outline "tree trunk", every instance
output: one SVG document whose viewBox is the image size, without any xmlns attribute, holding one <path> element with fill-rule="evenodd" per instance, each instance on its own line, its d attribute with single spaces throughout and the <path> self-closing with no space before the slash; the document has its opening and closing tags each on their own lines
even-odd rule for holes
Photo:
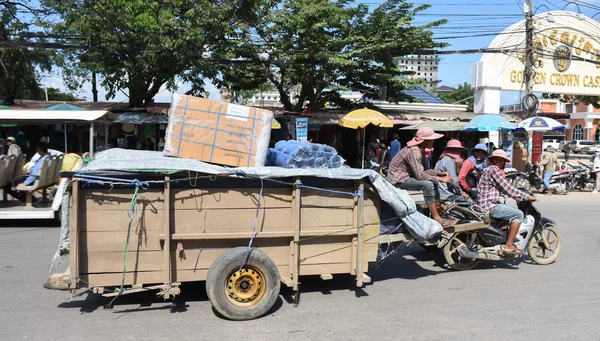
<svg viewBox="0 0 600 341">
<path fill-rule="evenodd" d="M 142 77 L 137 76 L 129 74 L 128 91 L 129 89 L 129 108 L 135 108 L 144 107 L 144 101 L 146 98 L 148 88 L 147 87 L 146 83 Z"/>
</svg>

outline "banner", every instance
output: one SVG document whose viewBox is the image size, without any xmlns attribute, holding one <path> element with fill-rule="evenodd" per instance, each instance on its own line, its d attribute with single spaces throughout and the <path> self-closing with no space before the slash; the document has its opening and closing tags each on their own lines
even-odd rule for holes
<svg viewBox="0 0 600 341">
<path fill-rule="evenodd" d="M 308 137 L 308 118 L 296 118 L 296 140 L 300 142 L 306 142 Z"/>
<path fill-rule="evenodd" d="M 533 132 L 532 135 L 532 163 L 535 164 L 541 162 L 542 155 L 543 149 L 543 133 L 541 132 Z"/>
</svg>

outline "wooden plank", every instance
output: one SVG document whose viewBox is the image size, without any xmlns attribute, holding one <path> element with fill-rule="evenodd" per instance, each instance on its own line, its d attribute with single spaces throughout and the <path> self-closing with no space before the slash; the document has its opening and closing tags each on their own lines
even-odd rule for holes
<svg viewBox="0 0 600 341">
<path fill-rule="evenodd" d="M 83 189 L 81 190 L 87 210 L 129 210 L 132 197 L 134 192 L 134 188 L 129 188 L 127 189 L 114 189 L 110 190 L 102 189 Z M 140 190 L 137 200 L 138 206 L 138 210 L 162 210 L 164 206 L 163 192 L 159 189 L 149 189 L 147 190 Z"/>
<path fill-rule="evenodd" d="M 293 283 L 293 290 L 297 291 L 299 286 L 300 266 L 300 246 L 299 244 L 301 227 L 303 222 L 302 220 L 303 214 L 301 206 L 301 187 L 295 186 L 292 202 L 292 215 L 291 213 L 293 233 L 294 231 L 292 249 L 290 251 L 293 255 L 292 262 L 289 267 L 291 271 Z M 296 186 L 301 183 L 300 179 L 296 178 Z"/>
<path fill-rule="evenodd" d="M 456 233 L 470 231 L 486 228 L 490 225 L 483 222 L 474 222 L 472 223 L 463 224 L 452 226 L 450 227 L 445 229 L 447 232 L 452 233 Z"/>
<path fill-rule="evenodd" d="M 380 225 L 366 225 L 364 228 L 364 246 L 363 252 L 364 268 L 368 268 L 368 263 L 371 262 L 376 261 L 379 245 L 379 239 Z"/>
<path fill-rule="evenodd" d="M 81 255 L 90 252 L 109 252 L 124 251 L 126 242 L 127 231 L 93 231 L 89 232 L 81 232 L 79 236 L 80 242 L 79 241 Z M 132 229 L 130 238 L 129 251 L 159 251 L 163 249 L 159 235 L 157 231 L 136 230 Z"/>
<path fill-rule="evenodd" d="M 179 234 L 194 233 L 240 233 L 249 232 L 251 224 L 256 217 L 256 206 L 255 208 L 230 210 L 205 210 L 201 212 L 190 210 L 177 210 L 173 211 L 173 233 Z M 274 208 L 272 209 L 263 209 L 259 210 L 258 219 L 255 224 L 257 231 L 292 231 L 290 218 L 291 208 Z"/>
<path fill-rule="evenodd" d="M 363 252 L 364 248 L 364 215 L 365 211 L 364 202 L 364 196 L 357 197 L 358 211 L 357 222 L 358 226 L 357 237 L 357 267 L 356 271 L 357 275 L 357 287 L 363 287 L 363 262 L 364 256 Z M 358 189 L 358 193 L 364 193 L 364 186 L 361 180 Z"/>
<path fill-rule="evenodd" d="M 321 274 L 320 277 L 322 280 L 331 280 L 333 279 L 333 275 L 329 274 Z"/>
<path fill-rule="evenodd" d="M 251 231 L 246 232 L 226 233 L 180 233 L 172 234 L 171 239 L 174 240 L 201 240 L 224 239 L 245 239 L 251 237 Z M 343 230 L 331 229 L 325 230 L 316 230 L 300 231 L 300 237 L 311 237 L 327 235 L 345 236 L 356 235 L 356 231 L 351 228 Z M 268 231 L 264 232 L 257 232 L 256 236 L 262 238 L 274 238 L 293 237 L 295 234 L 291 231 Z M 164 234 L 159 234 L 158 239 L 164 239 Z"/>
<path fill-rule="evenodd" d="M 80 222 L 80 210 L 79 199 L 80 201 L 79 192 L 80 194 L 79 182 L 72 182 L 72 191 L 70 203 L 70 224 L 69 228 L 70 248 L 70 267 L 71 275 L 76 278 L 71 281 L 71 288 L 77 288 L 77 280 L 80 276 L 79 266 L 80 252 L 79 238 Z"/>
<path fill-rule="evenodd" d="M 82 221 L 80 221 L 80 232 L 99 231 L 127 231 L 129 220 L 128 210 L 116 210 L 112 211 L 106 210 L 91 210 L 87 209 L 82 217 Z M 139 230 L 148 232 L 153 231 L 163 231 L 162 214 L 162 210 L 155 211 L 139 207 L 132 223 L 132 230 Z"/>
<path fill-rule="evenodd" d="M 387 244 L 391 243 L 407 241 L 414 240 L 414 238 L 408 233 L 401 233 L 397 234 L 388 234 L 380 235 L 379 238 L 379 243 L 382 244 Z"/>
<path fill-rule="evenodd" d="M 170 178 L 169 176 L 165 176 L 164 191 L 163 195 L 165 199 L 164 208 L 162 212 L 163 214 L 164 241 L 163 248 L 163 259 L 164 283 L 171 283 L 171 256 L 170 252 L 171 238 L 171 206 L 172 202 L 171 187 L 169 182 Z"/>
<path fill-rule="evenodd" d="M 217 188 L 199 189 L 173 189 L 173 205 L 170 209 L 177 210 L 192 210 L 201 211 L 211 209 L 256 209 L 260 190 L 259 188 Z M 264 188 L 261 203 L 261 207 L 266 209 L 275 208 L 290 208 L 292 191 L 288 188 Z"/>
<path fill-rule="evenodd" d="M 300 276 L 311 275 L 319 275 L 324 273 L 333 274 L 345 274 L 350 272 L 350 263 L 339 263 L 337 264 L 311 264 L 302 266 Z M 125 280 L 125 285 L 139 285 L 162 284 L 163 271 L 141 271 L 133 273 L 126 273 Z M 117 273 L 86 274 L 82 274 L 81 278 L 92 286 L 114 287 L 119 286 L 124 274 L 116 272 Z M 172 277 L 173 281 L 182 282 L 205 281 L 208 271 L 207 270 L 184 270 L 172 271 Z M 287 272 L 287 267 L 282 267 L 278 266 L 279 273 L 283 273 Z"/>
<path fill-rule="evenodd" d="M 344 208 L 316 208 L 301 208 L 302 222 L 302 230 L 317 229 L 322 229 L 329 228 L 333 230 L 341 230 L 345 228 L 351 228 L 353 225 L 353 212 L 352 207 Z"/>
</svg>

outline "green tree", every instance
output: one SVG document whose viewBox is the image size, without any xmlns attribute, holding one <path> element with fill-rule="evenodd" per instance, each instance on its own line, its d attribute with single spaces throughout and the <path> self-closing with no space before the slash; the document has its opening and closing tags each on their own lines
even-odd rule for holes
<svg viewBox="0 0 600 341">
<path fill-rule="evenodd" d="M 118 91 L 127 89 L 130 107 L 138 107 L 150 103 L 164 84 L 170 90 L 177 89 L 177 80 L 192 83 L 191 94 L 201 94 L 204 90 L 204 78 L 216 78 L 218 71 L 217 64 L 211 62 L 223 48 L 218 47 L 219 44 L 226 44 L 238 35 L 240 26 L 251 24 L 259 20 L 260 8 L 263 2 L 258 0 L 226 0 L 197 2 L 192 0 L 43 0 L 42 3 L 58 12 L 62 16 L 62 21 L 50 25 L 55 35 L 79 39 L 87 47 L 69 51 L 62 55 L 62 63 L 69 86 L 73 89 L 78 88 L 81 82 L 89 78 L 91 71 L 102 75 L 102 85 L 108 90 L 107 99 L 114 97 Z"/>
<path fill-rule="evenodd" d="M 0 97 L 24 98 L 26 99 L 38 97 L 41 90 L 39 84 L 37 70 L 46 71 L 50 71 L 52 65 L 50 53 L 42 50 L 34 50 L 23 47 L 15 47 L 21 42 L 26 41 L 26 37 L 30 34 L 30 23 L 23 20 L 19 15 L 19 11 L 23 8 L 29 8 L 25 3 L 2 1 L 0 7 Z"/>
<path fill-rule="evenodd" d="M 385 99 L 391 101 L 413 100 L 401 91 L 410 86 L 411 81 L 401 76 L 415 73 L 411 71 L 401 71 L 395 62 L 395 58 L 418 50 L 444 47 L 442 43 L 436 43 L 429 28 L 443 24 L 444 20 L 421 26 L 411 26 L 415 14 L 430 7 L 426 5 L 415 7 L 402 0 L 388 0 L 371 11 L 366 4 L 355 4 L 350 0 L 285 0 L 265 13 L 265 17 L 254 27 L 248 29 L 236 49 L 230 51 L 233 57 L 253 60 L 251 65 L 239 65 L 237 70 L 260 80 L 268 79 L 279 92 L 283 106 L 288 110 L 301 111 L 307 103 L 312 110 L 319 110 L 328 102 L 334 102 L 339 105 L 349 105 L 340 96 L 340 90 L 362 91 L 368 99 Z M 240 78 L 224 72 L 223 81 L 247 89 Z M 289 95 L 293 87 L 299 87 L 299 93 L 294 99 Z"/>
<path fill-rule="evenodd" d="M 452 91 L 446 92 L 437 92 L 436 95 L 445 102 L 449 104 L 467 104 L 467 112 L 473 112 L 474 102 L 474 97 L 475 91 L 468 82 L 464 82 L 464 84 L 460 85 Z"/>
</svg>

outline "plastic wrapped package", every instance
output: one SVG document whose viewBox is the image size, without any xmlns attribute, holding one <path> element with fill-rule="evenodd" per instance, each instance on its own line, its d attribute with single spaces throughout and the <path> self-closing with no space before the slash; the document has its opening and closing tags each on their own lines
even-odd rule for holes
<svg viewBox="0 0 600 341">
<path fill-rule="evenodd" d="M 273 113 L 267 110 L 179 94 L 174 94 L 169 112 L 169 122 L 166 132 L 164 154 L 170 156 L 189 158 L 211 163 L 230 166 L 261 167 L 265 165 L 270 137 Z"/>
<path fill-rule="evenodd" d="M 329 168 L 341 168 L 345 161 L 342 157 L 338 155 L 335 155 L 327 161 L 329 161 Z"/>
<path fill-rule="evenodd" d="M 276 149 L 281 152 L 291 156 L 297 161 L 301 161 L 308 160 L 312 159 L 313 157 L 312 147 L 310 143 L 304 143 L 296 141 L 280 141 L 276 143 L 275 148 Z"/>
</svg>

